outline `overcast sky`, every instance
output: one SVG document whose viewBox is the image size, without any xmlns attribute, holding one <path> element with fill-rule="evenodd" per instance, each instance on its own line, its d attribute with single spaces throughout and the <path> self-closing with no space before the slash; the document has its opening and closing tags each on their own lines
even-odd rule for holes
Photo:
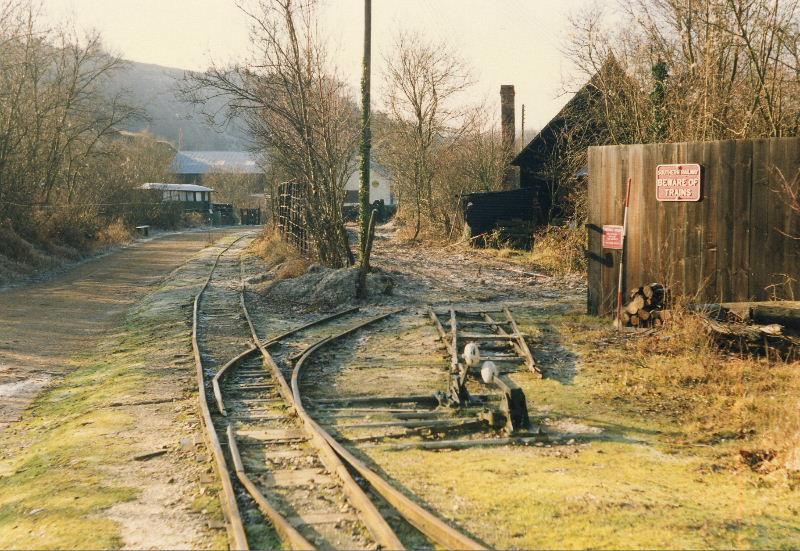
<svg viewBox="0 0 800 551">
<path fill-rule="evenodd" d="M 476 83 L 467 100 L 498 103 L 500 84 L 514 84 L 516 89 L 517 127 L 519 131 L 521 104 L 526 104 L 526 127 L 542 127 L 569 98 L 563 94 L 564 80 L 571 68 L 560 52 L 568 25 L 568 15 L 586 4 L 585 0 L 373 0 L 373 29 L 374 97 L 379 104 L 382 57 L 390 52 L 394 34 L 399 29 L 417 30 L 435 40 L 448 39 L 472 68 Z M 247 49 L 247 22 L 231 0 L 44 0 L 45 11 L 52 22 L 72 17 L 80 27 L 100 30 L 109 48 L 131 60 L 195 70 L 207 67 L 210 60 L 225 61 L 242 57 Z M 335 47 L 337 64 L 355 88 L 359 83 L 363 34 L 363 0 L 323 0 L 322 22 Z"/>
</svg>

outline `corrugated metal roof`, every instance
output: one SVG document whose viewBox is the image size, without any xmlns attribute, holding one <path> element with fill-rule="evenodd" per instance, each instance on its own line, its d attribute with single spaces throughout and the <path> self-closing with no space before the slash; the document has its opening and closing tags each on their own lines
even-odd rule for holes
<svg viewBox="0 0 800 551">
<path fill-rule="evenodd" d="M 241 151 L 179 151 L 172 162 L 171 171 L 175 174 L 204 174 L 218 172 L 224 172 L 242 174 L 259 174 L 263 172 L 264 160 L 249 152 Z"/>
<path fill-rule="evenodd" d="M 141 189 L 167 191 L 176 191 L 199 192 L 210 192 L 214 189 L 194 184 L 183 184 L 161 183 L 146 183 L 139 187 Z"/>
</svg>

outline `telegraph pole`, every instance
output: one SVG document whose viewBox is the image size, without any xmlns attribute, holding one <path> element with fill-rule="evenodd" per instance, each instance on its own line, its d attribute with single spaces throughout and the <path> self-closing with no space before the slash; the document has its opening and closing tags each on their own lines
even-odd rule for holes
<svg viewBox="0 0 800 551">
<path fill-rule="evenodd" d="M 371 142 L 370 119 L 370 83 L 371 61 L 371 0 L 364 0 L 365 31 L 364 36 L 364 46 L 361 89 L 362 101 L 362 126 L 361 149 L 361 175 L 359 196 L 360 208 L 360 249 L 363 263 L 368 260 L 363 257 L 368 253 L 367 244 L 369 231 L 370 203 L 369 199 L 370 191 L 370 164 Z"/>
<path fill-rule="evenodd" d="M 523 149 L 526 145 L 525 140 L 525 106 L 526 105 L 522 104 L 521 119 L 521 146 Z"/>
</svg>

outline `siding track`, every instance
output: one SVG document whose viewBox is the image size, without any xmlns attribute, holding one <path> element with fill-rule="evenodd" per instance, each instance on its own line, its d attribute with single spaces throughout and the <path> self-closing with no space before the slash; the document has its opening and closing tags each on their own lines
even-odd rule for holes
<svg viewBox="0 0 800 551">
<path fill-rule="evenodd" d="M 232 547 L 243 550 L 253 546 L 275 545 L 275 535 L 283 545 L 296 549 L 327 548 L 350 549 L 367 548 L 401 549 L 405 547 L 394 531 L 397 526 L 412 530 L 406 522 L 417 528 L 423 541 L 460 549 L 483 549 L 479 543 L 455 530 L 403 494 L 349 452 L 311 417 L 304 407 L 299 383 L 304 365 L 315 352 L 396 313 L 392 311 L 366 317 L 355 307 L 315 320 L 266 340 L 259 336 L 248 309 L 241 259 L 243 235 L 223 248 L 216 257 L 206 282 L 194 300 L 193 340 L 203 422 L 222 487 L 222 502 Z M 274 529 L 272 542 L 263 538 Z M 379 493 L 392 507 L 374 496 Z"/>
</svg>

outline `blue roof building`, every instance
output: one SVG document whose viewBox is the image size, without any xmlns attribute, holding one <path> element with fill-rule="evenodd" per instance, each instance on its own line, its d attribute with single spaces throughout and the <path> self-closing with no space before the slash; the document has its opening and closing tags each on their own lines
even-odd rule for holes
<svg viewBox="0 0 800 551">
<path fill-rule="evenodd" d="M 202 179 L 203 175 L 214 173 L 246 174 L 259 175 L 263 174 L 266 167 L 265 159 L 249 152 L 241 151 L 180 151 L 176 153 L 171 166 L 172 173 L 176 175 L 180 182 L 198 184 Z"/>
</svg>

